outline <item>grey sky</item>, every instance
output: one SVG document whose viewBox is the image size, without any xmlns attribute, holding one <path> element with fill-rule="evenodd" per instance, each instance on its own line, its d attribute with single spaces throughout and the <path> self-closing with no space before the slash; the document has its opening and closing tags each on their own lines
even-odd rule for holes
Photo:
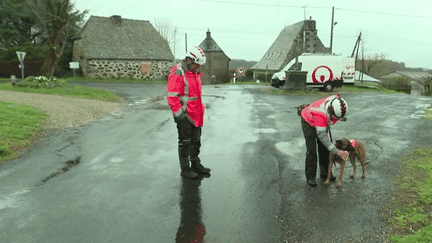
<svg viewBox="0 0 432 243">
<path fill-rule="evenodd" d="M 430 41 L 432 26 L 432 16 L 430 12 L 432 5 L 431 0 L 401 1 L 376 0 L 346 1 L 336 0 L 332 1 L 312 0 L 308 1 L 256 0 L 98 0 L 74 0 L 76 9 L 81 10 L 89 9 L 89 15 L 108 17 L 112 15 L 120 15 L 124 18 L 132 19 L 149 20 L 153 25 L 156 19 L 169 19 L 178 30 L 177 34 L 178 40 L 175 54 L 177 58 L 182 58 L 184 54 L 186 32 L 188 45 L 201 43 L 205 38 L 207 29 L 210 29 L 213 38 L 224 51 L 226 55 L 232 59 L 243 59 L 253 61 L 259 61 L 284 27 L 298 22 L 310 17 L 317 22 L 318 35 L 325 46 L 330 47 L 331 11 L 335 6 L 335 20 L 333 43 L 333 52 L 347 56 L 351 54 L 358 36 L 361 31 L 365 47 L 365 54 L 383 53 L 387 54 L 387 58 L 399 62 L 404 62 L 407 67 L 420 67 L 432 69 L 432 45 Z"/>
</svg>

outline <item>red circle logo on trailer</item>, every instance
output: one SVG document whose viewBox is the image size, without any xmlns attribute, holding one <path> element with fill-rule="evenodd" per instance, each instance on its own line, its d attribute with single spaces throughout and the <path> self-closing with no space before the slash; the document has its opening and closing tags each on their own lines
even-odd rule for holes
<svg viewBox="0 0 432 243">
<path fill-rule="evenodd" d="M 333 74 L 332 70 L 328 67 L 324 65 L 323 65 L 316 67 L 312 74 L 312 79 L 314 83 L 323 83 L 327 81 L 332 81 L 333 79 Z"/>
</svg>

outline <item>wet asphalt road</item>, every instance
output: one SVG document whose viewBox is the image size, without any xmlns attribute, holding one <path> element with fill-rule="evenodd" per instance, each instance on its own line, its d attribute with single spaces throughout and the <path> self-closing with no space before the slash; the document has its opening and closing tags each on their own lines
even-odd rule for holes
<svg viewBox="0 0 432 243">
<path fill-rule="evenodd" d="M 210 177 L 191 180 L 181 178 L 177 156 L 177 133 L 171 113 L 163 95 L 165 88 L 162 84 L 87 84 L 82 85 L 93 87 L 101 86 L 124 97 L 130 110 L 121 114 L 114 114 L 81 127 L 54 132 L 21 153 L 19 158 L 0 166 L 0 242 L 192 242 L 285 242 L 382 242 L 387 229 L 380 210 L 389 199 L 394 188 L 392 183 L 399 170 L 399 158 L 404 152 L 430 144 L 432 122 L 420 118 L 425 107 L 432 103 L 432 98 L 406 95 L 364 94 L 341 94 L 349 104 L 348 121 L 339 123 L 332 127 L 333 138 L 343 137 L 361 139 L 367 147 L 367 174 L 365 179 L 360 178 L 361 169 L 357 171 L 357 178 L 348 178 L 353 169 L 347 165 L 343 187 L 338 189 L 333 182 L 327 188 L 320 179 L 316 188 L 307 186 L 304 174 L 305 144 L 299 120 L 293 106 L 314 101 L 318 96 L 288 96 L 270 95 L 262 90 L 271 88 L 260 86 L 203 86 L 204 100 L 207 107 L 203 131 L 201 157 L 203 164 L 213 169 Z M 80 155 L 79 163 L 72 162 Z M 333 171 L 337 177 L 339 167 Z"/>
</svg>

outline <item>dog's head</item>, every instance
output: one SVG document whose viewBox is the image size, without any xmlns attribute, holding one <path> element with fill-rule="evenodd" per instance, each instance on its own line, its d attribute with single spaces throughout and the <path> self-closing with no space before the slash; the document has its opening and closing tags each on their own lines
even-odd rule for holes
<svg viewBox="0 0 432 243">
<path fill-rule="evenodd" d="M 355 150 L 351 143 L 348 139 L 344 138 L 338 140 L 336 140 L 335 144 L 336 148 L 337 148 L 340 150 L 350 151 L 349 152 L 355 151 Z"/>
</svg>

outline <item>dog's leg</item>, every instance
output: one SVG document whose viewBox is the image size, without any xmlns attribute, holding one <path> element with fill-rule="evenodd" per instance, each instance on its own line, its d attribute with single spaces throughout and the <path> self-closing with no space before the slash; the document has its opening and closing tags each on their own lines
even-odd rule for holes
<svg viewBox="0 0 432 243">
<path fill-rule="evenodd" d="M 354 177 L 356 173 L 356 167 L 355 160 L 356 156 L 354 154 L 350 153 L 349 158 L 353 168 L 353 174 L 349 177 L 353 178 L 354 178 Z"/>
<path fill-rule="evenodd" d="M 365 178 L 366 170 L 366 149 L 363 143 L 358 143 L 357 153 L 357 157 L 362 167 L 362 178 Z"/>
<path fill-rule="evenodd" d="M 331 173 L 332 173 L 332 169 L 334 161 L 334 158 L 331 154 L 329 157 L 330 162 L 329 160 L 328 173 L 327 178 L 325 182 L 324 183 L 325 185 L 329 185 L 330 181 Z"/>
<path fill-rule="evenodd" d="M 343 178 L 346 162 L 347 161 L 341 160 L 340 163 L 340 173 L 338 182 L 336 186 L 339 187 L 343 186 L 342 185 Z"/>
</svg>

